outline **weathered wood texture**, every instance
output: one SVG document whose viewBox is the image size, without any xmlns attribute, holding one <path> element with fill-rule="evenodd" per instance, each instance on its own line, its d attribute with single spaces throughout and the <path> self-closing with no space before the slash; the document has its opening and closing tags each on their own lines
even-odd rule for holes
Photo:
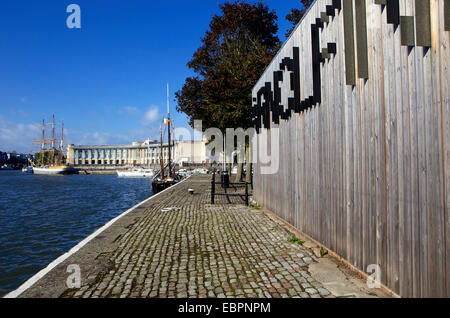
<svg viewBox="0 0 450 318">
<path fill-rule="evenodd" d="M 262 173 L 263 163 L 258 160 L 254 167 L 254 196 L 258 202 L 346 259 L 364 272 L 370 264 L 380 264 L 382 283 L 403 297 L 449 297 L 450 283 L 450 108 L 450 33 L 444 29 L 448 11 L 444 9 L 445 0 L 430 0 L 431 47 L 416 46 L 402 46 L 401 25 L 387 23 L 387 7 L 374 0 L 365 0 L 367 40 L 368 79 L 358 77 L 358 56 L 352 65 L 345 57 L 346 44 L 344 32 L 344 8 L 350 1 L 344 0 L 343 9 L 335 11 L 320 31 L 320 48 L 326 48 L 328 42 L 336 42 L 337 54 L 331 54 L 320 66 L 322 102 L 300 112 L 293 112 L 290 118 L 275 125 L 272 121 L 269 133 L 279 127 L 279 137 L 257 146 L 275 150 L 274 143 L 279 145 L 279 170 L 272 174 Z M 311 27 L 333 1 L 317 0 L 256 85 L 253 94 L 267 82 L 272 82 L 273 77 L 284 57 L 292 57 L 293 47 L 300 49 L 300 72 L 301 100 L 313 95 L 313 80 L 311 60 Z M 416 16 L 415 1 L 399 0 L 400 16 Z M 289 72 L 285 71 L 282 86 L 282 104 L 287 109 L 288 97 L 294 96 L 289 86 Z M 350 65 L 355 76 L 355 85 L 347 86 L 346 68 Z M 366 49 L 357 50 L 359 36 L 353 36 L 355 42 L 349 54 L 353 56 Z M 358 23 L 353 24 L 355 35 Z M 408 41 L 417 38 L 411 35 Z"/>
</svg>

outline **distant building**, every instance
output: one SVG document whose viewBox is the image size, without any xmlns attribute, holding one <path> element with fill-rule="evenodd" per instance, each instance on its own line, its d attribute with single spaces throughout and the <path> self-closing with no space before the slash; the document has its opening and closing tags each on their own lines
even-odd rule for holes
<svg viewBox="0 0 450 318">
<path fill-rule="evenodd" d="M 5 152 L 0 152 L 0 165 L 2 165 L 4 164 L 8 161 L 9 157 L 8 159 L 8 154 Z"/>
<path fill-rule="evenodd" d="M 77 145 L 69 144 L 67 151 L 67 160 L 70 165 L 77 166 L 102 166 L 110 167 L 160 165 L 161 146 L 160 142 L 153 140 L 148 140 L 144 142 L 134 142 L 130 145 Z M 171 145 L 172 157 L 174 162 L 181 164 L 202 164 L 206 163 L 206 151 L 205 142 L 194 142 L 176 141 L 175 146 Z M 163 143 L 163 151 L 164 163 L 168 163 L 168 152 L 169 148 L 167 143 Z"/>
<path fill-rule="evenodd" d="M 26 161 L 28 157 L 29 159 L 30 155 L 24 154 L 16 154 L 14 155 L 17 160 L 22 161 Z"/>
<path fill-rule="evenodd" d="M 175 142 L 174 161 L 182 166 L 192 164 L 204 164 L 208 161 L 206 154 L 206 143 L 204 142 L 180 141 Z"/>
</svg>

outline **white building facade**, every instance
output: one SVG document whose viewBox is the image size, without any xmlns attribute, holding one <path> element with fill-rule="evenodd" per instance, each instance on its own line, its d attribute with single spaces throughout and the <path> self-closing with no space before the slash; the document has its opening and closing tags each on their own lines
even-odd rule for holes
<svg viewBox="0 0 450 318">
<path fill-rule="evenodd" d="M 144 142 L 134 142 L 130 145 L 77 145 L 69 144 L 67 150 L 67 158 L 68 164 L 75 166 L 109 166 L 113 167 L 128 166 L 144 166 L 159 165 L 161 158 L 161 143 L 155 140 L 148 140 Z M 176 141 L 171 146 L 172 157 L 174 162 L 181 165 L 198 164 L 204 164 L 208 162 L 206 155 L 206 147 L 204 141 Z M 169 151 L 169 144 L 163 143 L 163 159 L 164 163 L 168 163 Z"/>
</svg>

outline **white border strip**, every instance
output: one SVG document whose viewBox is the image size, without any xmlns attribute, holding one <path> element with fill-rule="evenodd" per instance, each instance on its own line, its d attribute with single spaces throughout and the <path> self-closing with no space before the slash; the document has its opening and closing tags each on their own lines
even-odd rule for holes
<svg viewBox="0 0 450 318">
<path fill-rule="evenodd" d="M 20 287 L 4 296 L 4 298 L 15 298 L 19 296 L 24 292 L 31 287 L 52 270 L 57 266 L 63 262 L 68 258 L 77 252 L 101 233 L 113 225 L 117 221 L 131 212 L 135 209 L 161 194 L 184 182 L 190 178 L 191 176 L 184 180 L 152 196 L 123 213 L 110 221 L 79 243 L 74 247 L 66 253 L 62 255 L 52 262 L 45 268 L 40 271 L 20 286 Z"/>
</svg>

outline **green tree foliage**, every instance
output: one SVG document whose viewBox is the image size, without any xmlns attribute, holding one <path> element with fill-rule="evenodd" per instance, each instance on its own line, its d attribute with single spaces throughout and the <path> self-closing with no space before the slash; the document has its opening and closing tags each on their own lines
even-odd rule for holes
<svg viewBox="0 0 450 318">
<path fill-rule="evenodd" d="M 202 120 L 204 129 L 211 127 L 216 127 L 220 129 L 241 127 L 245 129 L 251 126 L 252 89 L 255 84 L 280 47 L 280 41 L 276 34 L 278 30 L 276 14 L 261 2 L 254 4 L 237 1 L 220 5 L 221 15 L 213 16 L 209 29 L 201 40 L 202 45 L 194 54 L 192 59 L 187 66 L 195 72 L 196 76 L 187 78 L 182 89 L 175 94 L 178 103 L 177 110 L 184 113 L 189 117 L 191 126 L 195 120 Z"/>
<path fill-rule="evenodd" d="M 286 21 L 287 19 L 290 23 L 291 21 L 292 27 L 286 32 L 286 37 L 289 37 L 290 35 L 294 30 L 296 26 L 300 21 L 303 17 L 308 9 L 315 0 L 300 0 L 301 4 L 301 9 L 293 8 L 290 13 L 286 16 Z"/>
</svg>

